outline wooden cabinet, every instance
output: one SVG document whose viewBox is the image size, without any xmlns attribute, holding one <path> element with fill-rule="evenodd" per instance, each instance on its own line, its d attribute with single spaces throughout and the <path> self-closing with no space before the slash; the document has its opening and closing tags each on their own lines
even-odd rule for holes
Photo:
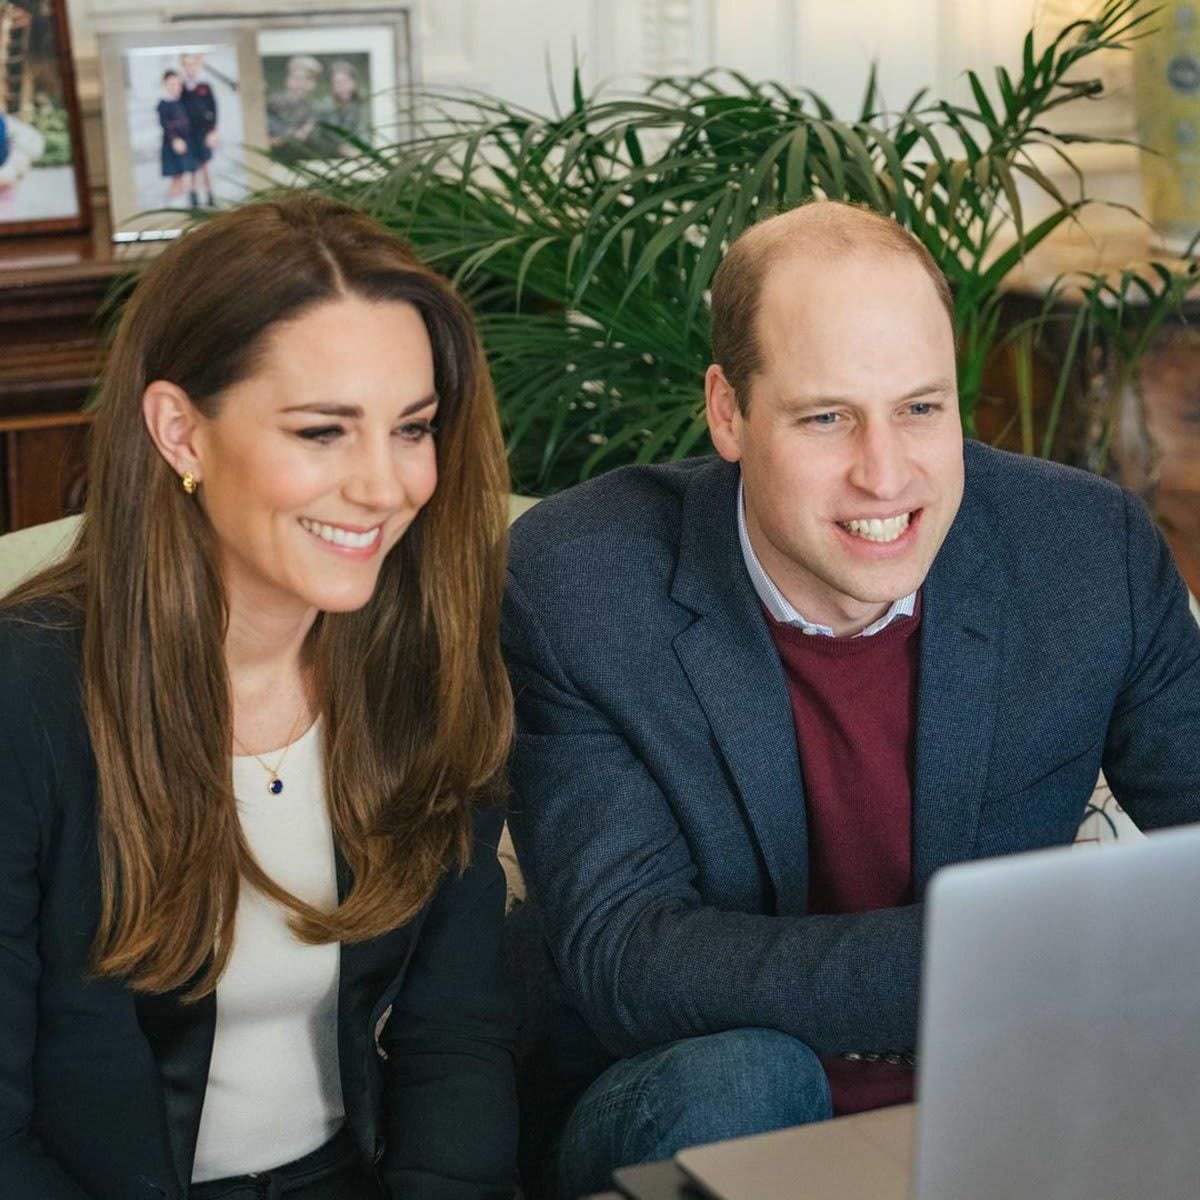
<svg viewBox="0 0 1200 1200">
<path fill-rule="evenodd" d="M 104 214 L 99 212 L 91 234 L 27 238 L 0 242 L 0 533 L 77 512 L 86 491 L 85 471 L 87 435 L 91 418 L 85 409 L 102 361 L 101 312 L 114 284 L 128 267 L 115 259 Z"/>
<path fill-rule="evenodd" d="M 1102 341 L 1081 365 L 1067 398 L 1053 456 L 1081 466 L 1096 466 L 1087 450 L 1107 436 L 1109 449 L 1105 469 L 1111 477 L 1141 495 L 1155 516 L 1190 591 L 1200 597 L 1200 292 L 1196 292 L 1154 332 L 1131 379 L 1124 383 L 1113 347 Z M 1151 282 L 1155 278 L 1147 263 L 1154 260 L 1181 265 L 1155 241 L 1147 225 L 1127 214 L 1110 215 L 1104 224 L 1088 228 L 1067 223 L 1035 252 L 1011 280 L 1009 298 L 1018 319 L 1038 313 L 1054 280 L 1077 278 L 1080 271 L 1100 273 L 1116 284 L 1124 270 L 1137 267 Z M 1034 365 L 1033 395 L 1034 425 L 1044 429 L 1061 362 L 1051 338 L 1046 360 Z M 994 413 L 989 422 L 980 421 L 980 436 L 1011 449 L 1021 449 L 1010 419 L 1004 435 Z M 1004 399 L 997 412 L 1011 419 L 1016 391 L 1014 375 L 999 371 L 993 389 Z M 1065 344 L 1077 301 L 1067 289 L 1063 302 L 1065 317 L 1057 340 Z M 1140 301 L 1136 289 L 1131 289 L 1129 303 L 1135 314 Z"/>
</svg>

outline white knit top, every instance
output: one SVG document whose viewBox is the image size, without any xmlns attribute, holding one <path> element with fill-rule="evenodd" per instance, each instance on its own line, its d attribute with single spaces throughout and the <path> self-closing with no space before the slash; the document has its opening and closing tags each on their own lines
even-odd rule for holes
<svg viewBox="0 0 1200 1200">
<path fill-rule="evenodd" d="M 285 911 L 244 883 L 239 894 L 231 959 L 217 987 L 215 1037 L 192 1174 L 194 1183 L 278 1167 L 317 1148 L 337 1133 L 344 1119 L 337 1046 L 338 945 L 307 946 L 296 939 L 286 924 Z M 325 795 L 320 720 L 291 747 L 281 771 L 282 793 L 270 795 L 268 774 L 252 756 L 233 758 L 233 784 L 244 834 L 255 857 L 268 875 L 301 899 L 328 910 L 338 901 L 331 825 Z M 261 756 L 272 767 L 279 761 L 279 751 Z"/>
</svg>

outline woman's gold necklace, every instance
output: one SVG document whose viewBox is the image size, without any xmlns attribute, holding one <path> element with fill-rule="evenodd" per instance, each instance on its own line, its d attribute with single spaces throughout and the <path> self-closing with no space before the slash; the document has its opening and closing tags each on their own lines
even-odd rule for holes
<svg viewBox="0 0 1200 1200">
<path fill-rule="evenodd" d="M 300 710 L 290 732 L 285 746 L 278 762 L 273 768 L 259 755 L 252 752 L 237 738 L 236 734 L 231 734 L 233 742 L 247 755 L 255 759 L 268 776 L 267 788 L 270 794 L 277 795 L 282 793 L 284 786 L 280 776 L 284 763 L 297 735 L 307 710 L 306 704 Z"/>
</svg>

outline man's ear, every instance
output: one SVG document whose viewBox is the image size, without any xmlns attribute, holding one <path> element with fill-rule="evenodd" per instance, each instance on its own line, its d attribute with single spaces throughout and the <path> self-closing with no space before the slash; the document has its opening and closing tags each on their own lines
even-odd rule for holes
<svg viewBox="0 0 1200 1200">
<path fill-rule="evenodd" d="M 714 363 L 708 367 L 705 378 L 706 415 L 711 437 L 718 454 L 729 462 L 738 462 L 741 457 L 740 439 L 742 419 L 735 392 L 720 365 Z"/>
<path fill-rule="evenodd" d="M 190 472 L 198 483 L 203 479 L 202 440 L 200 430 L 202 419 L 184 390 L 169 381 L 157 380 L 148 385 L 142 397 L 143 416 L 149 433 L 160 454 L 180 477 Z"/>
</svg>

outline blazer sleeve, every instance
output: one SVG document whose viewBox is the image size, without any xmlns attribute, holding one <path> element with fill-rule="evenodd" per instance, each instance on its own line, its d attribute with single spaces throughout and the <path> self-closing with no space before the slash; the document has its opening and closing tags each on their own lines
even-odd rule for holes
<svg viewBox="0 0 1200 1200">
<path fill-rule="evenodd" d="M 516 1012 L 515 995 L 502 940 L 506 885 L 496 853 L 504 814 L 490 809 L 477 814 L 473 860 L 463 875 L 447 877 L 432 901 L 390 1017 L 379 1039 L 384 1053 L 386 1148 L 380 1168 L 387 1195 L 395 1199 L 419 1195 L 424 1200 L 500 1200 L 514 1194 L 516 1174 L 517 1112 L 514 1060 Z"/>
<path fill-rule="evenodd" d="M 696 887 L 697 865 L 664 791 L 606 712 L 590 700 L 559 665 L 552 638 L 510 574 L 502 634 L 517 705 L 517 737 L 510 768 L 514 793 L 510 824 L 529 892 L 541 912 L 547 939 L 569 995 L 606 1048 L 623 1057 L 672 1040 L 742 1027 L 768 1027 L 792 1034 L 820 1052 L 870 1048 L 904 1049 L 915 1045 L 922 909 L 917 905 L 847 916 L 781 916 L 721 910 L 705 902 Z"/>
<path fill-rule="evenodd" d="M 1115 796 L 1140 828 L 1147 829 L 1200 821 L 1200 628 L 1190 612 L 1187 592 L 1166 542 L 1138 498 L 1126 492 L 1126 580 L 1130 651 L 1124 681 L 1113 711 L 1105 743 L 1103 770 Z"/>
<path fill-rule="evenodd" d="M 34 1050 L 38 1026 L 40 865 L 50 833 L 53 792 L 53 745 L 51 735 L 38 718 L 36 706 L 27 687 L 29 673 L 18 663 L 18 643 L 29 644 L 26 634 L 15 632 L 15 622 L 0 621 L 0 1194 L 7 1200 L 89 1200 L 88 1195 L 66 1171 L 43 1151 L 31 1129 L 34 1101 Z"/>
</svg>

